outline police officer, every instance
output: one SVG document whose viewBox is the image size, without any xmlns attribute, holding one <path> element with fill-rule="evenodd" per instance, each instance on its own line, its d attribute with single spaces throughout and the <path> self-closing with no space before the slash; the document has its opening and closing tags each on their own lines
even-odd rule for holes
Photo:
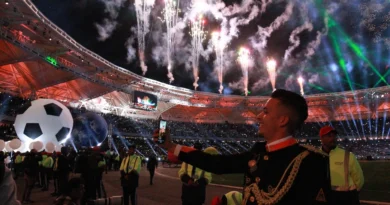
<svg viewBox="0 0 390 205">
<path fill-rule="evenodd" d="M 258 117 L 259 123 L 259 135 L 263 136 L 266 142 L 259 142 L 254 145 L 251 150 L 243 153 L 230 155 L 211 155 L 185 146 L 177 145 L 171 142 L 169 132 L 165 136 L 167 140 L 163 145 L 168 151 L 173 153 L 182 161 L 209 172 L 217 174 L 238 173 L 245 173 L 245 181 L 242 205 L 267 204 L 319 204 L 328 203 L 330 189 L 329 162 L 329 158 L 322 152 L 312 147 L 304 147 L 299 145 L 293 136 L 303 124 L 308 116 L 308 107 L 306 101 L 301 95 L 285 90 L 278 89 L 273 92 L 270 99 L 266 103 Z"/>
<path fill-rule="evenodd" d="M 363 186 L 364 182 L 364 178 L 362 169 L 354 154 L 341 148 L 337 146 L 337 131 L 333 127 L 329 126 L 325 126 L 320 129 L 320 133 L 319 133 L 322 144 L 322 150 L 329 154 L 332 195 L 332 200 L 336 204 L 360 204 L 359 199 L 359 192 Z"/>
<path fill-rule="evenodd" d="M 136 199 L 136 189 L 138 186 L 139 174 L 141 167 L 141 161 L 140 157 L 135 155 L 135 151 L 136 147 L 134 144 L 129 146 L 127 156 L 123 159 L 120 167 L 121 177 L 121 183 L 123 190 L 123 195 L 124 205 L 129 205 L 129 196 L 131 199 L 131 203 L 132 205 L 136 205 L 137 204 Z"/>
<path fill-rule="evenodd" d="M 50 153 L 45 153 L 45 155 L 43 155 L 42 167 L 43 169 L 43 186 L 42 191 L 47 191 L 48 189 L 51 175 L 54 162 L 53 158 L 52 158 Z"/>
<path fill-rule="evenodd" d="M 212 178 L 211 173 L 207 172 L 189 164 L 183 162 L 181 168 L 178 173 L 181 180 L 183 182 L 182 187 L 182 195 L 181 197 L 183 205 L 200 205 L 204 203 L 206 195 L 206 186 L 211 182 Z M 218 152 L 214 147 L 209 147 L 204 150 L 205 153 L 214 154 L 218 154 Z M 202 146 L 199 142 L 194 145 L 194 148 L 198 150 L 202 150 Z"/>
</svg>

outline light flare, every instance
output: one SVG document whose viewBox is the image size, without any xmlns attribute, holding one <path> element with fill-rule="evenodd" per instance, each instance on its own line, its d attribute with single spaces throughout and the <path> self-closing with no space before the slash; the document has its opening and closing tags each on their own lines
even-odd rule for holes
<svg viewBox="0 0 390 205">
<path fill-rule="evenodd" d="M 192 37 L 191 46 L 192 44 L 192 53 L 191 51 L 192 65 L 194 78 L 194 82 L 193 85 L 195 90 L 196 90 L 198 86 L 199 74 L 199 60 L 200 54 L 203 49 L 202 43 L 205 39 L 205 35 L 204 26 L 205 21 L 202 15 L 201 15 L 193 20 L 192 19 L 191 25 L 191 29 L 190 34 Z"/>
<path fill-rule="evenodd" d="M 140 65 L 142 70 L 142 73 L 144 76 L 147 71 L 147 67 L 145 63 L 145 54 L 144 56 L 145 48 L 145 37 L 146 35 L 149 31 L 149 27 L 150 23 L 149 21 L 151 10 L 154 6 L 155 0 L 135 0 L 134 4 L 135 6 L 137 18 L 137 28 L 138 48 L 138 52 L 140 61 Z"/>
<path fill-rule="evenodd" d="M 180 1 L 169 0 L 165 0 L 165 6 L 163 12 L 163 21 L 165 22 L 167 30 L 166 36 L 167 44 L 167 57 L 168 65 L 167 65 L 169 82 L 171 83 L 175 80 L 174 79 L 172 72 L 172 67 L 173 61 L 172 63 L 173 44 L 175 36 L 174 33 L 174 29 L 177 23 L 179 8 L 178 10 L 179 2 Z"/>
<path fill-rule="evenodd" d="M 275 87 L 276 79 L 276 68 L 277 64 L 275 60 L 273 59 L 269 59 L 266 64 L 267 68 L 267 69 L 269 76 L 273 91 L 277 89 Z"/>
<path fill-rule="evenodd" d="M 248 94 L 248 72 L 250 60 L 250 52 L 247 48 L 243 47 L 241 47 L 238 54 L 239 55 L 238 60 L 240 62 L 244 78 L 244 88 L 245 96 L 249 95 Z"/>
<path fill-rule="evenodd" d="M 304 80 L 301 76 L 297 78 L 297 80 L 299 84 L 300 88 L 300 92 L 302 96 L 304 95 L 304 91 L 303 86 Z"/>
</svg>

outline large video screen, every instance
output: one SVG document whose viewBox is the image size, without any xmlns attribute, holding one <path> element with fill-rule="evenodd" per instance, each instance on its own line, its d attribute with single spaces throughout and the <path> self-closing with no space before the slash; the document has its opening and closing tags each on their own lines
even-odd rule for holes
<svg viewBox="0 0 390 205">
<path fill-rule="evenodd" d="M 157 110 L 157 96 L 147 93 L 138 91 L 134 91 L 134 99 L 133 97 L 134 106 L 139 109 L 150 110 L 148 111 L 153 111 Z"/>
</svg>

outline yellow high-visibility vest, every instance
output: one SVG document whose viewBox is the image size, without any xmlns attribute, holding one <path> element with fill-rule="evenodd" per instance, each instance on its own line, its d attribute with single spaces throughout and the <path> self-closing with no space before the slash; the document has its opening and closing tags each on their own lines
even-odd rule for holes
<svg viewBox="0 0 390 205">
<path fill-rule="evenodd" d="M 227 204 L 225 205 L 241 205 L 242 201 L 242 193 L 237 191 L 232 191 L 227 193 L 223 196 L 225 196 L 227 200 Z"/>
<path fill-rule="evenodd" d="M 362 188 L 364 183 L 364 179 L 363 172 L 358 161 L 353 153 L 348 152 L 343 149 L 336 147 L 335 149 L 331 150 L 329 154 L 330 168 L 331 182 L 332 190 L 339 191 L 345 191 L 358 190 L 358 192 Z"/>
<path fill-rule="evenodd" d="M 135 155 L 130 155 L 132 156 L 128 156 L 123 159 L 120 167 L 120 171 L 125 171 L 123 172 L 128 173 L 133 170 L 134 170 L 138 173 L 140 172 L 141 166 L 141 161 L 140 157 Z"/>
<path fill-rule="evenodd" d="M 192 172 L 193 166 L 184 162 L 183 162 L 181 166 L 181 168 L 178 173 L 179 177 L 180 177 L 184 174 L 186 174 L 192 178 L 196 181 L 201 178 L 204 178 L 208 180 L 208 183 L 211 183 L 212 179 L 212 176 L 210 172 L 207 172 L 199 168 L 196 168 L 195 171 L 194 176 L 192 176 Z"/>
</svg>

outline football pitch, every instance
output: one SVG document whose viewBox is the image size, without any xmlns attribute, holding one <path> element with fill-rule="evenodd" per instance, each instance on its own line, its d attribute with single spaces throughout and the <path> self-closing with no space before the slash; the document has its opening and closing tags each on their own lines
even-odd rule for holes
<svg viewBox="0 0 390 205">
<path fill-rule="evenodd" d="M 360 200 L 378 201 L 385 202 L 390 202 L 390 161 L 361 161 L 360 163 L 364 172 L 365 182 L 364 186 L 360 194 Z M 213 183 L 217 184 L 221 184 L 235 186 L 242 186 L 243 182 L 243 174 L 230 174 L 228 175 L 213 175 Z"/>
</svg>

